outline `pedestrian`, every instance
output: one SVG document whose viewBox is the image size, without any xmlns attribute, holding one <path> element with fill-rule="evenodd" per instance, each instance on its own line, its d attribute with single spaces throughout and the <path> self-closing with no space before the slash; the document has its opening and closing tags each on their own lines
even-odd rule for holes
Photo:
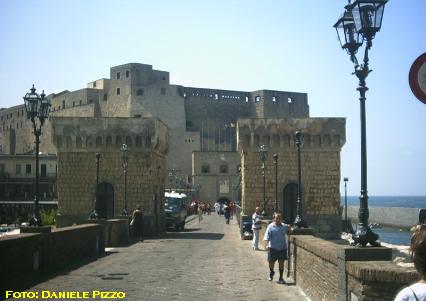
<svg viewBox="0 0 426 301">
<path fill-rule="evenodd" d="M 211 206 L 210 201 L 207 205 L 207 214 L 210 215 L 211 213 Z"/>
<path fill-rule="evenodd" d="M 224 207 L 224 214 L 226 222 L 226 224 L 230 224 L 230 222 L 231 208 L 229 204 L 228 202 Z"/>
<path fill-rule="evenodd" d="M 201 204 L 198 206 L 198 210 L 197 214 L 198 212 L 198 218 L 200 224 L 203 218 L 203 210 Z"/>
<path fill-rule="evenodd" d="M 260 207 L 256 207 L 255 210 L 255 211 L 252 216 L 252 229 L 253 233 L 252 246 L 253 250 L 259 250 L 258 246 L 259 236 L 259 232 L 261 228 L 261 224 Z"/>
<path fill-rule="evenodd" d="M 279 270 L 280 276 L 278 282 L 280 284 L 284 284 L 285 282 L 283 278 L 284 262 L 287 258 L 287 245 L 286 234 L 289 234 L 290 226 L 282 222 L 282 217 L 280 213 L 276 213 L 273 222 L 269 224 L 266 230 L 264 238 L 265 247 L 268 251 L 268 260 L 270 272 L 269 275 L 269 281 L 272 281 L 275 273 L 274 268 L 275 263 L 278 259 L 279 266 Z"/>
<path fill-rule="evenodd" d="M 217 214 L 218 215 L 219 215 L 220 207 L 219 203 L 216 201 L 214 205 L 215 210 Z"/>
<path fill-rule="evenodd" d="M 130 224 L 133 230 L 133 236 L 139 241 L 143 241 L 144 224 L 143 217 L 143 212 L 140 205 L 139 204 L 133 212 L 132 217 Z"/>
<path fill-rule="evenodd" d="M 426 224 L 422 224 L 417 226 L 413 234 L 411 239 L 410 250 L 413 260 L 414 265 L 416 269 L 420 275 L 420 280 L 417 282 L 401 290 L 395 298 L 394 301 L 426 301 Z"/>
</svg>

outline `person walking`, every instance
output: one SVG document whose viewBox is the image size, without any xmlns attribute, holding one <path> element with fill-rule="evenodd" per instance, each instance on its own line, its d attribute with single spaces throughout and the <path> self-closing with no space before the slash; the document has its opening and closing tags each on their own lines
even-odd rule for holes
<svg viewBox="0 0 426 301">
<path fill-rule="evenodd" d="M 420 280 L 417 282 L 405 288 L 398 293 L 394 300 L 395 301 L 426 301 L 426 224 L 422 224 L 417 226 L 413 234 L 411 239 L 410 250 L 413 260 L 414 265 L 416 269 L 420 275 Z"/>
<path fill-rule="evenodd" d="M 201 205 L 201 203 L 198 207 L 197 211 L 198 210 L 197 214 L 198 212 L 198 218 L 200 224 L 203 218 L 203 210 Z"/>
<path fill-rule="evenodd" d="M 224 215 L 226 220 L 226 224 L 230 224 L 231 208 L 229 204 L 230 203 L 227 203 L 224 208 Z"/>
<path fill-rule="evenodd" d="M 290 226 L 282 222 L 282 218 L 281 213 L 276 213 L 273 222 L 269 224 L 266 230 L 264 238 L 265 249 L 269 250 L 268 251 L 268 260 L 270 272 L 268 281 L 272 281 L 275 273 L 274 268 L 275 263 L 278 259 L 279 267 L 279 272 L 280 276 L 278 282 L 280 284 L 284 284 L 285 282 L 283 278 L 284 262 L 287 258 L 287 243 L 286 234 L 289 234 Z"/>
<path fill-rule="evenodd" d="M 261 222 L 260 207 L 257 207 L 256 206 L 255 211 L 252 216 L 252 229 L 253 233 L 252 246 L 253 250 L 259 250 L 258 246 L 259 238 L 259 232 L 261 228 Z"/>
<path fill-rule="evenodd" d="M 139 241 L 143 241 L 144 224 L 143 217 L 143 212 L 140 205 L 139 204 L 133 212 L 132 217 L 132 218 L 130 225 L 133 229 L 133 234 L 135 239 Z"/>
</svg>

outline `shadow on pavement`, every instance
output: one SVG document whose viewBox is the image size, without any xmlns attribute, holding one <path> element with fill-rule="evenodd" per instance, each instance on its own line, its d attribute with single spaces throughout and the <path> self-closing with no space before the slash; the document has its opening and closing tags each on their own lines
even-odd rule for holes
<svg viewBox="0 0 426 301">
<path fill-rule="evenodd" d="M 220 233 L 200 233 L 188 232 L 184 231 L 186 232 L 178 232 L 172 233 L 174 232 L 168 232 L 164 237 L 163 235 L 162 239 L 193 239 L 214 240 L 220 240 L 223 238 L 224 234 Z"/>
</svg>

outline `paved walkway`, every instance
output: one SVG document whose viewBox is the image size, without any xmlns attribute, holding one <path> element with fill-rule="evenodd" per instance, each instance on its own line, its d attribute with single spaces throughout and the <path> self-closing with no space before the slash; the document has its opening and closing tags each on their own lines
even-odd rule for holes
<svg viewBox="0 0 426 301">
<path fill-rule="evenodd" d="M 28 289 L 28 291 L 89 291 L 91 295 L 94 290 L 105 291 L 120 291 L 126 294 L 125 300 L 236 300 L 308 300 L 302 292 L 294 285 L 282 285 L 267 280 L 268 270 L 266 259 L 266 252 L 250 250 L 250 241 L 242 241 L 239 237 L 238 228 L 235 217 L 228 226 L 223 217 L 213 214 L 205 217 L 199 225 L 198 218 L 188 222 L 184 232 L 176 233 L 171 232 L 156 239 L 150 239 L 125 248 L 117 248 L 110 250 L 108 255 L 65 274 L 62 274 Z M 63 298 L 58 300 L 72 300 Z"/>
</svg>

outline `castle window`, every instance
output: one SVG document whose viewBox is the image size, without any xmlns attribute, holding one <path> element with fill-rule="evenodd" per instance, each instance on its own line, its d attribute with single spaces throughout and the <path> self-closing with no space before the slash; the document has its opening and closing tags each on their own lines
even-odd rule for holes
<svg viewBox="0 0 426 301">
<path fill-rule="evenodd" d="M 96 82 L 93 82 L 93 88 L 97 87 L 96 86 Z"/>
<path fill-rule="evenodd" d="M 82 100 L 79 101 L 80 107 L 82 104 Z"/>
<path fill-rule="evenodd" d="M 19 175 L 21 174 L 21 165 L 20 164 L 16 164 L 16 174 Z"/>
<path fill-rule="evenodd" d="M 166 89 L 165 88 L 161 88 L 161 95 L 165 95 L 166 93 Z"/>
<path fill-rule="evenodd" d="M 135 114 L 134 117 L 137 118 L 141 118 L 141 114 Z"/>
<path fill-rule="evenodd" d="M 31 164 L 26 164 L 26 174 L 31 174 Z"/>
<path fill-rule="evenodd" d="M 111 136 L 107 136 L 106 139 L 106 146 L 111 146 L 112 144 L 112 137 Z"/>
<path fill-rule="evenodd" d="M 163 76 L 162 79 L 165 80 L 166 80 L 166 77 Z"/>
<path fill-rule="evenodd" d="M 116 94 L 119 95 L 120 95 L 120 91 L 121 93 L 120 88 L 117 88 L 116 90 Z"/>
<path fill-rule="evenodd" d="M 275 96 L 272 97 L 272 102 L 277 102 L 277 97 Z"/>
<path fill-rule="evenodd" d="M 75 107 L 75 102 L 74 100 L 72 106 Z"/>
<path fill-rule="evenodd" d="M 205 164 L 201 166 L 201 173 L 206 174 L 208 174 L 210 171 L 210 166 L 206 164 Z"/>
<path fill-rule="evenodd" d="M 116 74 L 116 78 L 117 80 L 120 79 L 120 72 L 117 72 Z"/>
<path fill-rule="evenodd" d="M 89 98 L 88 103 L 92 103 L 93 101 L 94 100 L 90 99 Z"/>
<path fill-rule="evenodd" d="M 222 164 L 219 169 L 220 171 L 220 173 L 228 173 L 228 166 L 226 164 Z"/>
<path fill-rule="evenodd" d="M 129 70 L 126 70 L 126 78 L 128 78 L 130 74 Z"/>
<path fill-rule="evenodd" d="M 216 93 L 214 96 L 215 100 L 219 100 L 219 95 Z"/>
<path fill-rule="evenodd" d="M 62 108 L 65 109 L 65 100 L 63 100 L 62 103 Z"/>
<path fill-rule="evenodd" d="M 260 96 L 256 96 L 255 98 L 255 102 L 260 102 L 261 101 L 261 97 Z"/>
<path fill-rule="evenodd" d="M 142 96 L 144 91 L 142 90 L 144 89 L 137 89 L 137 96 Z"/>
<path fill-rule="evenodd" d="M 103 100 L 106 101 L 107 101 L 107 99 L 108 95 L 106 94 L 103 95 Z"/>
<path fill-rule="evenodd" d="M 186 121 L 186 127 L 192 127 L 192 121 Z"/>
<path fill-rule="evenodd" d="M 287 101 L 288 101 L 289 104 L 293 103 L 293 98 L 292 97 L 288 97 Z"/>
</svg>

